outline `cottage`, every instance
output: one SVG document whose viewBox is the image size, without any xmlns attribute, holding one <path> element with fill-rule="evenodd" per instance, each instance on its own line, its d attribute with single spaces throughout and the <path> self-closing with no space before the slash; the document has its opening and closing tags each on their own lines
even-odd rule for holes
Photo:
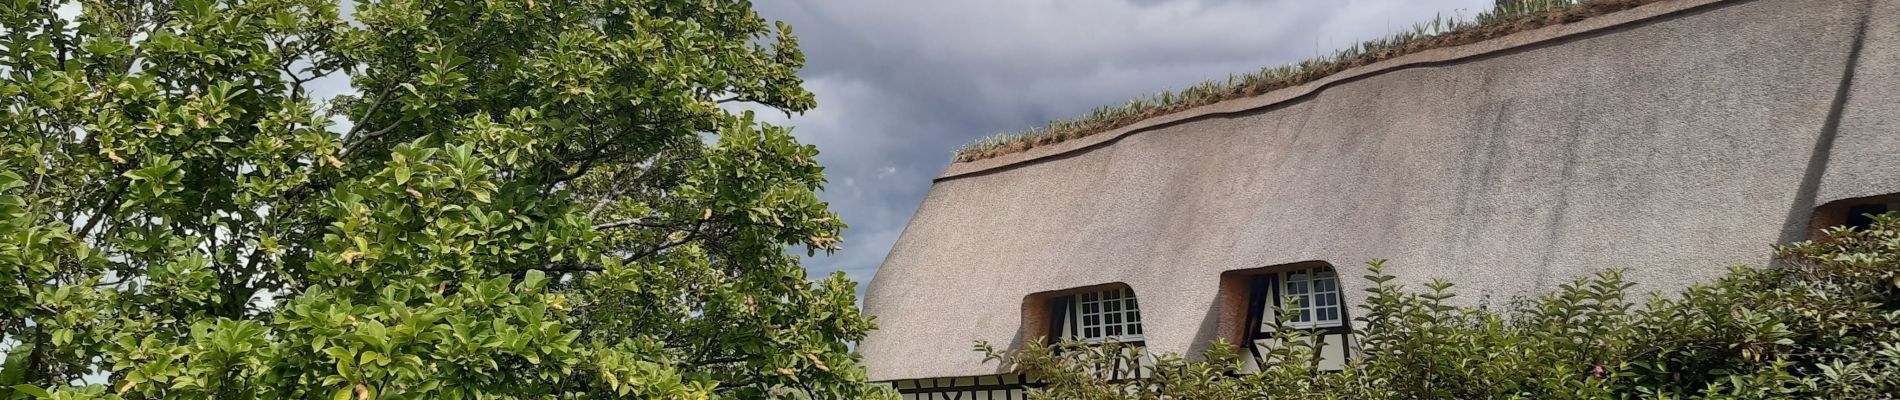
<svg viewBox="0 0 1900 400">
<path fill-rule="evenodd" d="M 890 382 L 909 398 L 1014 399 L 1035 379 L 1014 374 L 970 348 L 978 340 L 1009 348 L 1052 338 L 1140 343 L 1153 352 L 1194 354 L 1219 337 L 1256 348 L 1275 345 L 1263 322 L 1279 304 L 1295 324 L 1326 331 L 1325 363 L 1336 366 L 1352 355 L 1352 309 L 1367 283 L 1359 278 L 1368 259 L 1384 258 L 1401 281 L 1452 280 L 1466 303 L 1536 293 L 1601 269 L 1621 266 L 1639 290 L 1664 290 L 1710 280 L 1734 265 L 1767 263 L 1772 244 L 1807 238 L 1819 226 L 1859 222 L 1857 214 L 1900 207 L 1900 2 L 1881 0 L 1665 0 L 1626 10 L 1460 46 L 1429 50 L 1354 68 L 1302 85 L 1169 113 L 1097 134 L 951 165 L 940 176 L 870 285 L 864 305 L 881 327 L 859 346 L 872 379 Z"/>
</svg>

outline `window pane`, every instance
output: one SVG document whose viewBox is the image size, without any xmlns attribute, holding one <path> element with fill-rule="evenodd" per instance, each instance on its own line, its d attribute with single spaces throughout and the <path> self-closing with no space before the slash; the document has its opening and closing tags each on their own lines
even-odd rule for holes
<svg viewBox="0 0 1900 400">
<path fill-rule="evenodd" d="M 1269 333 L 1279 317 L 1292 326 L 1306 328 L 1339 326 L 1345 315 L 1340 294 L 1342 290 L 1335 271 L 1329 268 L 1321 267 L 1282 272 L 1273 277 L 1279 279 L 1264 286 L 1264 293 L 1253 294 L 1255 301 L 1266 301 L 1268 306 L 1263 308 L 1258 317 L 1261 322 L 1256 333 Z M 1285 315 L 1275 316 L 1276 306 Z"/>
<path fill-rule="evenodd" d="M 1133 335 L 1141 335 L 1140 318 L 1137 301 L 1132 290 L 1120 289 L 1111 289 L 1102 291 L 1076 295 L 1077 305 L 1075 310 L 1078 317 L 1078 336 L 1085 340 L 1099 340 L 1119 337 L 1123 340 L 1140 340 Z"/>
</svg>

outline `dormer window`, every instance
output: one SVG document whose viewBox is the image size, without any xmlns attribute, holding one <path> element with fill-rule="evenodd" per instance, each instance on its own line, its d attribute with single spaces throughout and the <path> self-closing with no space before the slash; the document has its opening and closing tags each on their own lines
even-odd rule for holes
<svg viewBox="0 0 1900 400">
<path fill-rule="evenodd" d="M 1822 229 L 1837 226 L 1865 229 L 1871 228 L 1873 221 L 1872 215 L 1878 215 L 1893 211 L 1900 211 L 1900 194 L 1889 194 L 1885 195 L 1838 200 L 1817 207 L 1811 225 L 1811 234 L 1818 239 Z"/>
<path fill-rule="evenodd" d="M 1870 204 L 1860 204 L 1849 207 L 1844 225 L 1847 226 L 1862 229 L 1868 229 L 1872 227 L 1873 223 L 1873 219 L 1870 215 L 1879 215 L 1900 208 L 1900 204 L 1876 203 Z"/>
<path fill-rule="evenodd" d="M 1289 312 L 1289 325 L 1298 328 L 1325 328 L 1342 326 L 1343 319 L 1338 282 L 1335 271 L 1328 267 L 1315 267 L 1287 271 L 1279 274 L 1278 295 L 1268 298 Z M 1274 321 L 1271 308 L 1263 307 L 1262 321 L 1264 327 L 1270 327 Z M 1274 295 L 1274 293 L 1261 293 L 1265 295 Z"/>
<path fill-rule="evenodd" d="M 1111 287 L 1057 298 L 1051 302 L 1052 314 L 1058 316 L 1058 337 L 1093 343 L 1119 342 L 1124 343 L 1140 342 L 1144 339 L 1139 304 L 1133 289 L 1125 287 Z"/>
<path fill-rule="evenodd" d="M 1310 261 L 1246 270 L 1230 271 L 1222 276 L 1222 292 L 1232 294 L 1223 296 L 1223 310 L 1233 310 L 1232 320 L 1245 323 L 1233 325 L 1231 336 L 1249 343 L 1244 349 L 1253 357 L 1246 358 L 1242 371 L 1258 371 L 1259 366 L 1275 348 L 1282 346 L 1284 332 L 1279 332 L 1277 322 L 1284 316 L 1285 328 L 1311 330 L 1301 340 L 1310 340 L 1315 352 L 1312 362 L 1319 370 L 1340 370 L 1353 351 L 1349 310 L 1343 303 L 1343 291 L 1338 274 L 1327 262 Z"/>
</svg>

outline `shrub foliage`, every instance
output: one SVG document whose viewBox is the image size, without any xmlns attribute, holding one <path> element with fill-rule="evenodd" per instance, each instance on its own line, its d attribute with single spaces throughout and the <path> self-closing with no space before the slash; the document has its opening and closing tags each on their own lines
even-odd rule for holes
<svg viewBox="0 0 1900 400">
<path fill-rule="evenodd" d="M 1822 239 L 1777 248 L 1781 266 L 1737 268 L 1721 279 L 1667 295 L 1653 294 L 1639 303 L 1626 297 L 1631 284 L 1615 269 L 1576 280 L 1540 297 L 1518 300 L 1501 309 L 1450 305 L 1452 283 L 1437 281 L 1417 290 L 1394 283 L 1380 261 L 1371 262 L 1367 278 L 1372 284 L 1355 320 L 1354 340 L 1362 347 L 1342 372 L 1318 371 L 1310 333 L 1283 326 L 1286 344 L 1266 353 L 1260 373 L 1242 373 L 1234 346 L 1218 342 L 1197 361 L 1187 361 L 1177 355 L 1156 355 L 1145 378 L 1106 381 L 1094 366 L 1134 361 L 1135 353 L 1076 343 L 1033 345 L 1018 352 L 1003 352 L 979 343 L 978 350 L 1047 382 L 1033 397 L 1053 399 L 1233 399 L 1256 398 L 1373 399 L 1682 399 L 1686 398 L 1737 399 L 1805 398 L 1876 399 L 1900 397 L 1900 213 L 1878 216 L 1871 229 L 1831 228 Z"/>
</svg>

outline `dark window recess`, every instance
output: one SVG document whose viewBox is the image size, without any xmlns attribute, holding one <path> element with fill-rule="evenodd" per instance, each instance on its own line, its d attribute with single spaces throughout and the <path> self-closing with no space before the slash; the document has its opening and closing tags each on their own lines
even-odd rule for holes
<svg viewBox="0 0 1900 400">
<path fill-rule="evenodd" d="M 1143 332 L 1140 325 L 1139 303 L 1133 291 L 1126 288 L 1113 288 L 1061 297 L 1051 301 L 1053 334 L 1049 340 L 1053 342 L 1066 338 L 1095 343 L 1114 341 L 1130 344 L 1141 343 Z"/>
<path fill-rule="evenodd" d="M 1867 229 L 1872 226 L 1873 220 L 1868 214 L 1881 214 L 1889 211 L 1889 207 L 1885 204 L 1864 204 L 1850 207 L 1847 214 L 1845 224 L 1847 226 L 1860 229 Z"/>
<path fill-rule="evenodd" d="M 1071 297 L 1061 297 L 1051 301 L 1052 310 L 1050 323 L 1051 327 L 1051 334 L 1047 339 L 1052 344 L 1058 341 L 1066 335 L 1073 334 L 1067 328 L 1066 322 L 1071 318 L 1069 311 L 1071 306 Z"/>
</svg>

